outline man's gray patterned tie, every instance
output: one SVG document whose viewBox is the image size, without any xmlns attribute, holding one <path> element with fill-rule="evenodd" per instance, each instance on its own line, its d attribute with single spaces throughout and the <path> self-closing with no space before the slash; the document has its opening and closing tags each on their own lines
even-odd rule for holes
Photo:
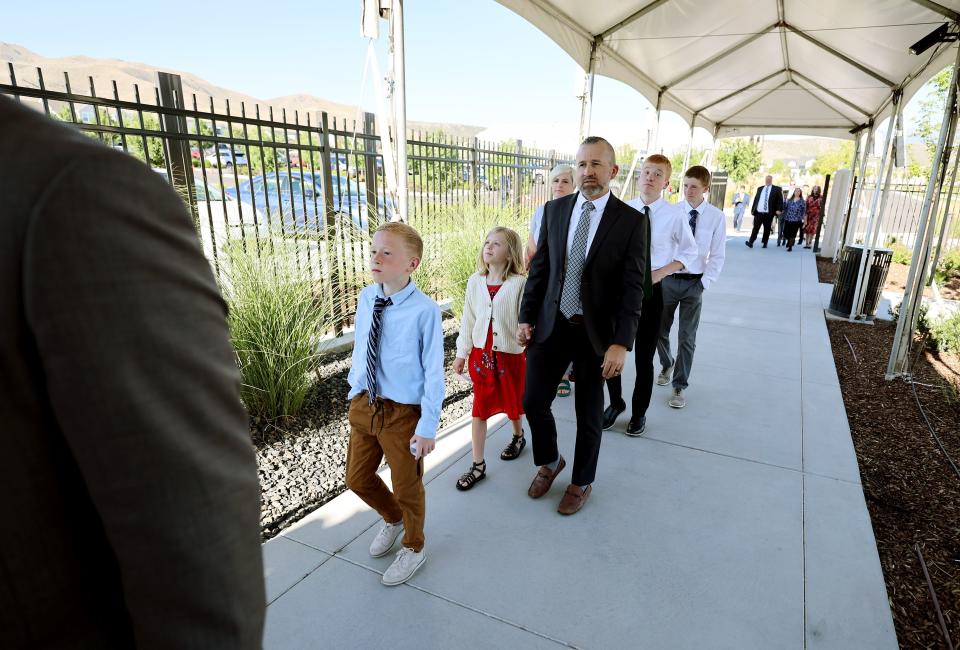
<svg viewBox="0 0 960 650">
<path fill-rule="evenodd" d="M 372 405 L 379 393 L 377 370 L 383 314 L 386 307 L 392 304 L 392 299 L 376 297 L 368 339 L 366 366 L 367 376 L 368 402 Z"/>
<path fill-rule="evenodd" d="M 574 315 L 582 313 L 580 294 L 581 281 L 587 250 L 587 243 L 590 224 L 590 217 L 595 208 L 591 201 L 585 201 L 582 207 L 582 211 L 575 231 L 572 245 L 567 261 L 567 266 L 560 301 L 560 311 L 568 319 Z"/>
</svg>

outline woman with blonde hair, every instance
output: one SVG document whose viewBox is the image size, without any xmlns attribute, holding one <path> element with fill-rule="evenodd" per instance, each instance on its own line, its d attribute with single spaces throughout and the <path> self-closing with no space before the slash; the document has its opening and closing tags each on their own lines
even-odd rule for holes
<svg viewBox="0 0 960 650">
<path fill-rule="evenodd" d="M 524 348 L 517 343 L 515 334 L 519 326 L 519 309 L 526 280 L 522 241 L 519 234 L 507 227 L 495 227 L 488 234 L 480 252 L 477 272 L 468 279 L 460 331 L 456 343 L 457 353 L 452 370 L 461 375 L 466 364 L 474 389 L 472 432 L 472 466 L 458 480 L 456 485 L 459 490 L 467 490 L 487 475 L 484 454 L 488 417 L 505 412 L 513 427 L 513 438 L 499 455 L 502 460 L 512 460 L 518 457 L 526 445 L 521 419 L 526 365 Z"/>
</svg>

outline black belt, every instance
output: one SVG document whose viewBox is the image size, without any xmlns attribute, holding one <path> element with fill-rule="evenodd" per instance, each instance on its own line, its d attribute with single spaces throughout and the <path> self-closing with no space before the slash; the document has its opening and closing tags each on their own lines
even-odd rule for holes
<svg viewBox="0 0 960 650">
<path fill-rule="evenodd" d="M 561 314 L 570 325 L 580 326 L 584 324 L 584 316 L 581 314 L 574 314 L 568 318 L 561 313 Z"/>
<path fill-rule="evenodd" d="M 702 272 L 698 274 L 682 273 L 675 273 L 669 276 L 679 280 L 700 280 L 703 276 Z"/>
</svg>

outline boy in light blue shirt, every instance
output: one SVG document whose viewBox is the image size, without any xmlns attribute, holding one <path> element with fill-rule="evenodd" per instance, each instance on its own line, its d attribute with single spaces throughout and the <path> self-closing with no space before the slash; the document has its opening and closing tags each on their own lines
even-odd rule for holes
<svg viewBox="0 0 960 650">
<path fill-rule="evenodd" d="M 346 486 L 382 516 L 385 523 L 370 546 L 370 555 L 377 558 L 388 554 L 402 533 L 402 546 L 391 566 L 384 573 L 382 583 L 391 587 L 407 581 L 425 561 L 424 544 L 425 492 L 422 480 L 424 456 L 433 451 L 444 394 L 443 339 L 440 307 L 417 288 L 410 277 L 419 265 L 423 252 L 423 242 L 415 229 L 399 222 L 380 225 L 373 237 L 369 267 L 375 283 L 362 291 L 358 300 L 352 367 L 348 374 L 351 430 L 347 461 Z M 384 455 L 389 465 L 394 492 L 390 491 L 377 472 Z"/>
</svg>

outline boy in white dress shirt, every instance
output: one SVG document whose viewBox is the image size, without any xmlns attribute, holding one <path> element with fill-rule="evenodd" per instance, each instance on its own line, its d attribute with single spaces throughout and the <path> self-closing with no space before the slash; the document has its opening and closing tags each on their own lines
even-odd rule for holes
<svg viewBox="0 0 960 650">
<path fill-rule="evenodd" d="M 641 212 L 648 211 L 651 229 L 649 258 L 653 284 L 651 294 L 644 297 L 634 348 L 634 355 L 637 373 L 631 404 L 631 414 L 626 430 L 628 436 L 641 436 L 645 431 L 647 410 L 650 402 L 654 380 L 654 356 L 658 341 L 663 309 L 662 280 L 674 273 L 682 272 L 697 259 L 697 248 L 691 232 L 677 206 L 667 203 L 662 197 L 663 190 L 667 187 L 672 171 L 670 160 L 659 153 L 646 157 L 640 172 L 640 198 L 629 201 L 628 205 Z M 603 414 L 602 425 L 603 430 L 612 428 L 618 416 L 627 408 L 622 393 L 621 376 L 616 376 L 606 380 L 611 402 Z"/>
<path fill-rule="evenodd" d="M 724 264 L 726 239 L 725 219 L 722 211 L 704 200 L 704 194 L 710 186 L 710 173 L 704 166 L 693 166 L 685 172 L 683 182 L 684 200 L 679 204 L 697 244 L 698 257 L 689 265 L 685 273 L 674 274 L 663 279 L 662 288 L 664 305 L 660 335 L 657 347 L 662 368 L 657 380 L 657 385 L 666 385 L 672 382 L 673 390 L 667 405 L 679 409 L 687 405 L 684 392 L 687 388 L 696 344 L 696 335 L 700 317 L 703 293 L 717 279 Z M 677 358 L 672 357 L 669 336 L 678 305 L 680 314 Z"/>
</svg>

